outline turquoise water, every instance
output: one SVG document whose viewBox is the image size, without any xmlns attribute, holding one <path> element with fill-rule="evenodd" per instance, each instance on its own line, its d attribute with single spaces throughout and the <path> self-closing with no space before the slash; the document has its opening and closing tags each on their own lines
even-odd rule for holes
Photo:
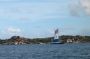
<svg viewBox="0 0 90 59">
<path fill-rule="evenodd" d="M 81 44 L 47 44 L 39 45 L 41 44 L 27 45 L 0 45 L 0 59 L 90 59 L 90 43 L 83 43 L 85 44 L 79 43 Z"/>
</svg>

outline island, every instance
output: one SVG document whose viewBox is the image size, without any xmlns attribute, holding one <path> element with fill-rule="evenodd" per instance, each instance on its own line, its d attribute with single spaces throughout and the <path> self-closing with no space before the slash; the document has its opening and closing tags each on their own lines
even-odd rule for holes
<svg viewBox="0 0 90 59">
<path fill-rule="evenodd" d="M 17 36 L 12 36 L 11 38 L 7 39 L 0 39 L 0 45 L 16 45 L 29 44 L 50 44 L 52 40 L 54 37 L 50 37 L 42 38 L 32 38 L 34 39 L 28 38 Z M 82 36 L 78 35 L 74 36 L 70 35 L 61 35 L 63 36 L 59 36 L 59 37 L 61 41 L 61 42 L 65 44 L 66 43 L 85 43 L 90 42 L 90 36 Z"/>
</svg>

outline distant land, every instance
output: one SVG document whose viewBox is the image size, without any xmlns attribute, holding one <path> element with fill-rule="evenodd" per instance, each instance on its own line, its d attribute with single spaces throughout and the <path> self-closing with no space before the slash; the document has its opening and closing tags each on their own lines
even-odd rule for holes
<svg viewBox="0 0 90 59">
<path fill-rule="evenodd" d="M 28 38 L 17 36 L 12 36 L 11 38 L 3 40 L 4 39 L 0 39 L 0 45 L 15 45 L 28 44 L 50 44 L 52 40 L 54 37 L 40 38 L 33 38 L 35 39 Z M 61 42 L 65 44 L 66 43 L 83 43 L 90 42 L 90 36 L 82 36 L 78 35 L 74 36 L 68 35 L 61 35 L 63 36 L 59 36 L 59 37 L 61 41 Z"/>
</svg>

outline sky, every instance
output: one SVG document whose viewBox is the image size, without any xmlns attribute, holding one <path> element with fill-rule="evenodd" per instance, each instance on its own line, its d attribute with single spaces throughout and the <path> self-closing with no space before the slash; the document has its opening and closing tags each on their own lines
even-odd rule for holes
<svg viewBox="0 0 90 59">
<path fill-rule="evenodd" d="M 19 36 L 31 38 L 49 37 L 53 36 L 54 32 L 54 30 L 58 28 L 59 30 L 59 35 L 90 35 L 90 25 L 89 27 L 90 23 L 90 0 L 0 0 L 0 38 L 10 38 L 12 36 Z"/>
</svg>

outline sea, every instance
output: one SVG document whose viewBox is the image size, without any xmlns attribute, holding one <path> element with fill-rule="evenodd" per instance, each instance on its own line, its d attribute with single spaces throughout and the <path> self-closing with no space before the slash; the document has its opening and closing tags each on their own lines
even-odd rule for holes
<svg viewBox="0 0 90 59">
<path fill-rule="evenodd" d="M 0 45 L 0 59 L 90 59 L 90 43 L 75 43 L 71 44 L 73 43 L 70 43 L 66 44 L 33 44 L 19 45 Z"/>
</svg>

